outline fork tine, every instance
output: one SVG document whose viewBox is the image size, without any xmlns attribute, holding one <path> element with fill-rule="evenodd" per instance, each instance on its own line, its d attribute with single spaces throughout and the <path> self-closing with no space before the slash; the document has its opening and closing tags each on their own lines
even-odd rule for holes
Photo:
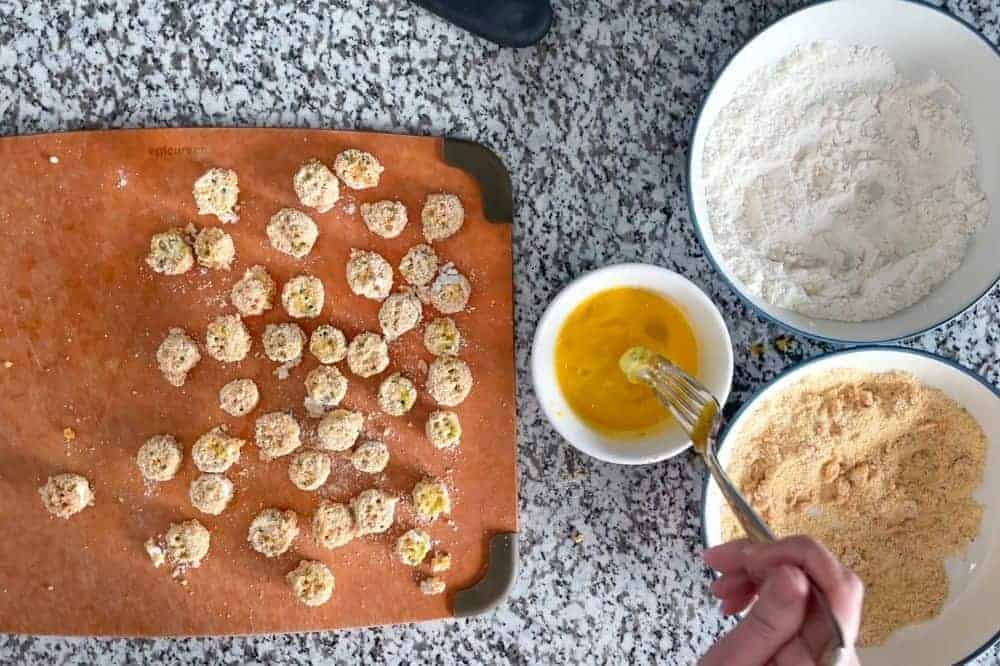
<svg viewBox="0 0 1000 666">
<path fill-rule="evenodd" d="M 667 373 L 659 369 L 653 369 L 650 373 L 654 380 L 654 385 L 660 389 L 665 395 L 667 406 L 685 429 L 690 430 L 697 422 L 700 411 L 694 406 L 689 398 L 683 394 Z"/>
<path fill-rule="evenodd" d="M 693 413 L 696 421 L 704 408 L 705 402 L 700 395 L 693 391 L 681 381 L 675 370 L 668 366 L 661 369 L 662 375 L 664 382 L 672 387 L 689 412 Z"/>
<path fill-rule="evenodd" d="M 696 379 L 684 373 L 679 378 L 693 391 L 701 397 L 701 402 L 707 403 L 715 400 L 714 394 Z"/>
<path fill-rule="evenodd" d="M 684 377 L 679 375 L 675 372 L 671 372 L 669 376 L 679 391 L 691 401 L 697 408 L 698 414 L 704 407 L 705 401 L 704 396 L 691 387 L 690 383 L 684 381 Z"/>
<path fill-rule="evenodd" d="M 714 399 L 713 395 L 705 386 L 675 365 L 667 361 L 665 365 L 668 372 L 696 402 L 702 405 L 709 402 Z"/>
</svg>

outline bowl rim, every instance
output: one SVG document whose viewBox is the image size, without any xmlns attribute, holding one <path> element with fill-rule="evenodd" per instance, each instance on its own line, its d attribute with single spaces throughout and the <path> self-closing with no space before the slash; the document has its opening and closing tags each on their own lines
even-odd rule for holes
<svg viewBox="0 0 1000 666">
<path fill-rule="evenodd" d="M 772 27 L 794 15 L 821 5 L 843 2 L 845 0 L 815 0 L 768 23 L 748 39 L 729 57 L 715 76 L 699 105 L 689 136 L 685 170 L 688 210 L 691 225 L 706 258 L 727 286 L 757 315 L 789 331 L 815 340 L 836 344 L 869 345 L 895 342 L 920 335 L 953 321 L 972 309 L 990 293 L 1000 282 L 1000 267 L 992 282 L 979 294 L 970 301 L 939 322 L 901 335 L 877 339 L 837 338 L 801 328 L 765 311 L 754 303 L 738 285 L 722 270 L 721 263 L 712 253 L 702 234 L 702 223 L 698 220 L 695 210 L 692 183 L 693 151 L 694 141 L 700 127 L 705 107 L 714 92 L 719 80 L 743 51 Z M 995 45 L 968 21 L 924 0 L 890 0 L 910 4 L 932 10 L 957 22 L 975 35 L 993 51 L 1000 60 L 1000 45 Z"/>
<path fill-rule="evenodd" d="M 1000 390 L 979 374 L 954 360 L 932 352 L 894 345 L 866 344 L 843 349 L 829 351 L 799 362 L 784 369 L 754 392 L 727 421 L 725 426 L 718 438 L 717 451 L 724 446 L 731 429 L 745 411 L 757 402 L 766 391 L 779 381 L 791 373 L 807 367 L 818 361 L 834 357 L 862 352 L 878 351 L 899 352 L 925 357 L 958 370 L 981 384 L 992 392 L 996 397 L 1000 399 Z M 710 473 L 706 471 L 703 478 L 700 500 L 699 514 L 701 522 L 701 540 L 703 548 L 708 549 L 706 505 L 707 493 L 712 481 Z M 961 666 L 970 662 L 980 656 L 1000 641 L 1000 624 L 997 631 L 981 646 L 959 661 L 955 662 L 955 666 Z M 718 577 L 714 569 L 708 568 L 713 579 Z"/>
<path fill-rule="evenodd" d="M 558 301 L 570 294 L 585 280 L 591 280 L 603 274 L 634 270 L 646 271 L 685 282 L 700 295 L 725 341 L 726 390 L 725 397 L 727 402 L 731 394 L 735 365 L 735 360 L 729 328 L 720 308 L 698 284 L 678 271 L 651 263 L 635 262 L 622 262 L 603 266 L 581 273 L 560 288 L 547 304 L 536 325 L 530 349 L 529 371 L 535 399 L 543 415 L 562 440 L 581 453 L 605 463 L 628 466 L 650 465 L 666 461 L 682 454 L 690 448 L 690 441 L 673 451 L 641 457 L 609 457 L 591 450 L 587 450 L 565 435 L 541 398 L 543 392 L 539 387 L 539 367 L 543 362 L 538 353 L 542 340 L 541 331 L 548 326 L 554 316 L 553 307 Z M 560 390 L 557 384 L 555 390 Z"/>
</svg>

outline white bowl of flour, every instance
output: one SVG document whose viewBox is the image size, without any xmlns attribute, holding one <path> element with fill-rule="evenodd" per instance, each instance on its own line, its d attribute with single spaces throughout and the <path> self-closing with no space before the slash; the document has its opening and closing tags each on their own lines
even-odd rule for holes
<svg viewBox="0 0 1000 666">
<path fill-rule="evenodd" d="M 696 124 L 688 163 L 692 218 L 709 257 L 735 289 L 765 316 L 809 336 L 841 342 L 882 342 L 910 336 L 944 323 L 977 302 L 1000 277 L 1000 54 L 970 27 L 934 8 L 905 0 L 832 0 L 794 13 L 757 35 L 732 59 L 713 86 Z"/>
</svg>

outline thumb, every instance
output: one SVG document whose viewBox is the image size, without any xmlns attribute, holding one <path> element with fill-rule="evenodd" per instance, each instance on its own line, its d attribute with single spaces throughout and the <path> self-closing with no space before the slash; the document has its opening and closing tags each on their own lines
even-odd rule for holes
<svg viewBox="0 0 1000 666">
<path fill-rule="evenodd" d="M 746 617 L 735 629 L 718 641 L 700 662 L 701 666 L 759 666 L 766 663 L 792 638 L 797 634 L 804 620 L 809 591 L 809 583 L 804 573 L 796 567 L 781 564 L 770 571 L 759 589 L 759 596 Z"/>
</svg>

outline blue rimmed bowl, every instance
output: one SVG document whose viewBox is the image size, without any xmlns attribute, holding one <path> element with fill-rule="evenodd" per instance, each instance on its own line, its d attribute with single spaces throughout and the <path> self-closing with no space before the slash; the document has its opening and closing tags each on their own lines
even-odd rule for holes
<svg viewBox="0 0 1000 666">
<path fill-rule="evenodd" d="M 912 336 L 946 323 L 971 307 L 1000 281 L 1000 108 L 1000 52 L 969 25 L 935 7 L 910 0 L 829 0 L 806 7 L 779 20 L 753 38 L 729 61 L 705 98 L 695 123 L 688 160 L 689 203 L 693 224 L 708 258 L 737 293 L 760 314 L 786 328 L 810 337 L 837 343 L 881 343 Z M 891 316 L 870 322 L 843 322 L 809 317 L 770 304 L 753 294 L 725 265 L 712 232 L 701 175 L 704 143 L 719 111 L 729 102 L 738 86 L 754 71 L 787 55 L 794 47 L 820 40 L 879 46 L 887 51 L 904 75 L 922 80 L 932 69 L 953 85 L 961 95 L 963 109 L 970 123 L 980 160 L 978 177 L 990 204 L 990 220 L 971 240 L 963 264 L 921 301 Z"/>
<path fill-rule="evenodd" d="M 984 508 L 979 535 L 963 553 L 946 560 L 950 591 L 941 613 L 932 620 L 903 628 L 892 634 L 884 645 L 859 650 L 861 662 L 867 666 L 935 666 L 966 663 L 984 652 L 1000 639 L 1000 618 L 997 613 L 997 601 L 1000 597 L 1000 392 L 976 374 L 948 359 L 925 352 L 898 347 L 862 346 L 826 354 L 803 362 L 785 371 L 758 391 L 735 415 L 719 439 L 718 455 L 723 467 L 728 465 L 732 451 L 731 441 L 751 422 L 755 406 L 804 378 L 835 369 L 852 368 L 876 372 L 895 370 L 909 372 L 928 385 L 941 389 L 972 415 L 982 427 L 987 437 L 987 452 L 984 479 L 974 497 Z M 721 543 L 721 514 L 724 501 L 716 484 L 706 477 L 702 501 L 702 533 L 706 548 Z"/>
</svg>

